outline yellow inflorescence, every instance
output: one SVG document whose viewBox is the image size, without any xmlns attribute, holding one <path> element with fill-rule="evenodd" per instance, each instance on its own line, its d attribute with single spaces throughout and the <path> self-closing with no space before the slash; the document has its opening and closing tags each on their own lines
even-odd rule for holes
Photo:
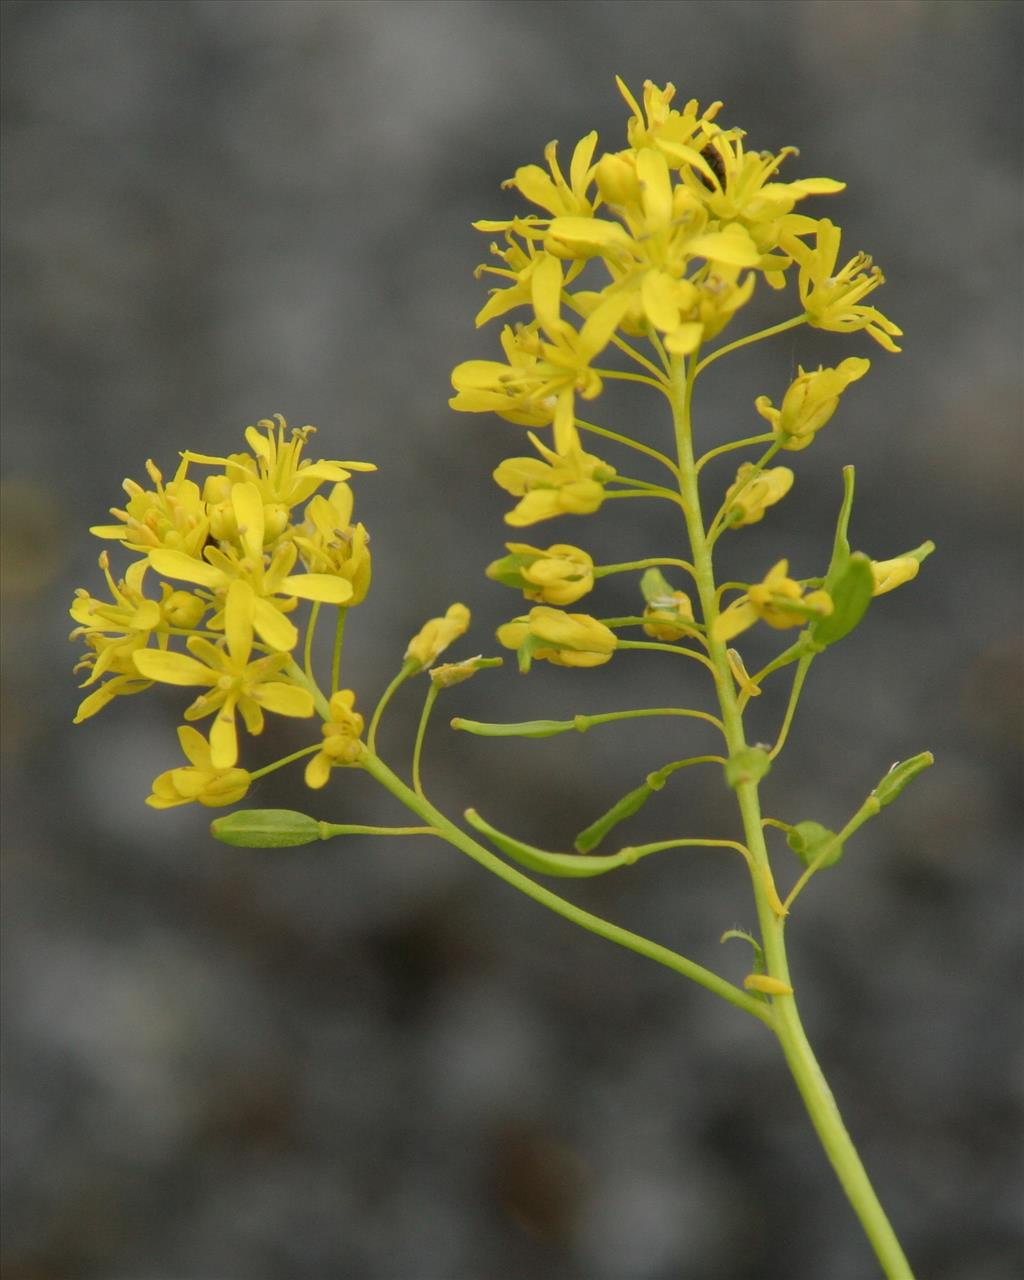
<svg viewBox="0 0 1024 1280">
<path fill-rule="evenodd" d="M 88 651 L 79 666 L 91 691 L 78 708 L 76 723 L 89 718 L 117 696 L 139 693 L 157 682 L 194 688 L 198 694 L 184 713 L 188 722 L 213 717 L 208 738 L 186 725 L 178 733 L 188 764 L 157 777 L 148 803 L 160 809 L 196 800 L 209 805 L 232 803 L 245 794 L 250 776 L 238 766 L 238 718 L 250 734 L 262 732 L 265 712 L 294 717 L 314 715 L 314 696 L 292 655 L 301 637 L 291 618 L 301 600 L 347 607 L 362 601 L 370 583 L 370 557 L 365 527 L 351 522 L 352 496 L 347 483 L 354 471 L 375 470 L 371 463 L 306 460 L 302 454 L 315 428 L 291 429 L 280 415 L 245 431 L 249 451 L 221 457 L 186 452 L 173 478 L 167 482 L 152 461 L 146 467 L 153 489 L 126 480 L 127 504 L 111 511 L 118 523 L 93 527 L 92 533 L 137 555 L 119 580 L 112 575 L 106 550 L 99 557 L 110 599 L 79 590 L 70 611 Z M 196 467 L 217 468 L 200 482 L 189 472 Z M 327 497 L 317 491 L 330 484 Z"/>
</svg>

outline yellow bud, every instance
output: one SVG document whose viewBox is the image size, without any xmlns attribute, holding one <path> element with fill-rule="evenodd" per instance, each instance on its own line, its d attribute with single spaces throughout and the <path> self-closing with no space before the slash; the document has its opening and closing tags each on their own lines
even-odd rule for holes
<svg viewBox="0 0 1024 1280">
<path fill-rule="evenodd" d="M 208 606 L 201 598 L 185 590 L 175 590 L 170 593 L 162 603 L 162 608 L 165 619 L 173 627 L 187 629 L 195 627 Z"/>
<path fill-rule="evenodd" d="M 917 559 L 908 556 L 882 561 L 872 561 L 871 569 L 874 580 L 873 596 L 884 594 L 914 579 L 920 570 L 920 563 Z"/>
<path fill-rule="evenodd" d="M 672 642 L 688 635 L 693 635 L 693 628 L 685 624 L 694 622 L 694 613 L 692 603 L 688 595 L 680 591 L 673 591 L 670 596 L 652 599 L 645 608 L 644 617 L 652 620 L 643 626 L 644 633 L 653 639 L 668 642 Z"/>
<path fill-rule="evenodd" d="M 416 661 L 421 668 L 429 667 L 443 651 L 456 639 L 466 633 L 470 620 L 470 612 L 464 605 L 456 603 L 449 607 L 444 617 L 431 618 L 410 642 L 405 653 L 405 657 Z"/>
<path fill-rule="evenodd" d="M 787 467 L 770 468 L 759 473 L 754 465 L 748 462 L 741 465 L 737 472 L 735 481 L 726 492 L 725 503 L 730 525 L 736 527 L 756 523 L 762 519 L 767 508 L 781 500 L 793 485 L 794 473 Z"/>
</svg>

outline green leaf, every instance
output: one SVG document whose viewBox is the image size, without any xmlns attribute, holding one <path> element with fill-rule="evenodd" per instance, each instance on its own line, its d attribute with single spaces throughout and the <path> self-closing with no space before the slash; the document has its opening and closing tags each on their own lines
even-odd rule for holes
<svg viewBox="0 0 1024 1280">
<path fill-rule="evenodd" d="M 271 848 L 294 847 L 316 842 L 324 838 L 324 824 L 301 812 L 283 809 L 253 809 L 236 811 L 213 821 L 210 829 L 214 837 L 225 844 L 246 848 Z"/>
<path fill-rule="evenodd" d="M 787 843 L 805 865 L 815 864 L 820 868 L 831 866 L 841 858 L 843 851 L 843 844 L 839 842 L 836 833 L 814 821 L 804 821 L 793 826 L 787 834 Z M 834 848 L 828 849 L 831 844 Z"/>
</svg>

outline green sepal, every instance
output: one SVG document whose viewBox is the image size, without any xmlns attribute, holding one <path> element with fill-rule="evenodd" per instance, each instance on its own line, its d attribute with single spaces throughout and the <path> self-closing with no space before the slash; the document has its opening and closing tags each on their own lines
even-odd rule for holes
<svg viewBox="0 0 1024 1280">
<path fill-rule="evenodd" d="M 603 856 L 548 852 L 511 837 L 491 826 L 474 809 L 468 809 L 464 816 L 469 825 L 489 839 L 500 852 L 527 869 L 538 873 L 563 877 L 589 877 L 598 875 L 635 861 L 635 851 L 624 850 L 616 854 Z"/>
<path fill-rule="evenodd" d="M 891 803 L 914 778 L 934 763 L 934 755 L 930 752 L 926 751 L 893 766 L 872 792 L 881 809 Z"/>
<path fill-rule="evenodd" d="M 301 812 L 284 809 L 252 809 L 236 811 L 214 820 L 210 828 L 212 835 L 225 844 L 245 848 L 273 848 L 294 847 L 316 842 L 326 837 L 324 824 Z"/>
<path fill-rule="evenodd" d="M 531 564 L 539 558 L 535 553 L 527 554 L 510 552 L 509 554 L 489 564 L 485 571 L 487 577 L 509 587 L 520 590 L 527 590 L 532 585 L 522 576 L 521 569 L 525 566 Z"/>
<path fill-rule="evenodd" d="M 805 865 L 815 864 L 819 868 L 831 866 L 842 857 L 844 846 L 838 839 L 837 834 L 816 821 L 805 821 L 794 825 L 787 833 L 787 843 Z"/>
<path fill-rule="evenodd" d="M 724 766 L 727 784 L 733 789 L 742 784 L 760 781 L 771 769 L 771 760 L 767 751 L 759 747 L 748 747 L 729 757 Z"/>
<path fill-rule="evenodd" d="M 822 650 L 848 635 L 861 621 L 869 606 L 874 590 L 874 581 L 870 558 L 859 552 L 847 556 L 844 568 L 834 579 L 831 569 L 825 581 L 825 587 L 833 600 L 833 613 L 817 618 L 809 627 L 809 640 L 813 648 Z"/>
<path fill-rule="evenodd" d="M 660 790 L 665 784 L 665 779 L 654 773 L 649 775 L 645 782 L 624 796 L 604 814 L 580 833 L 574 840 L 574 847 L 581 853 L 589 853 L 616 825 L 635 814 L 655 791 Z"/>
<path fill-rule="evenodd" d="M 672 598 L 675 590 L 658 568 L 648 568 L 641 577 L 640 586 L 645 602 L 650 606 L 654 602 Z"/>
</svg>

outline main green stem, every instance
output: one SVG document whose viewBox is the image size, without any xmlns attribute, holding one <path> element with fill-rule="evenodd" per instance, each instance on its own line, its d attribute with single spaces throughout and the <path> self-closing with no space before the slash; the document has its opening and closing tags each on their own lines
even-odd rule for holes
<svg viewBox="0 0 1024 1280">
<path fill-rule="evenodd" d="M 859 1219 L 888 1280 L 914 1280 L 910 1266 L 845 1127 L 832 1094 L 812 1050 L 799 1017 L 795 995 L 789 994 L 771 997 L 771 1024 L 821 1143 L 852 1206 Z M 694 576 L 708 630 L 709 649 L 730 757 L 747 748 L 744 729 L 726 653 L 726 645 L 712 638 L 712 625 L 718 612 L 711 550 L 702 517 L 692 435 L 691 400 L 697 360 L 694 356 L 688 365 L 681 357 L 673 361 L 672 406 L 680 475 L 680 488 L 692 553 Z M 737 784 L 736 791 L 747 845 L 752 855 L 751 870 L 767 974 L 792 988 L 784 941 L 784 922 L 773 909 L 770 899 L 771 872 L 762 824 L 757 782 Z"/>
</svg>

